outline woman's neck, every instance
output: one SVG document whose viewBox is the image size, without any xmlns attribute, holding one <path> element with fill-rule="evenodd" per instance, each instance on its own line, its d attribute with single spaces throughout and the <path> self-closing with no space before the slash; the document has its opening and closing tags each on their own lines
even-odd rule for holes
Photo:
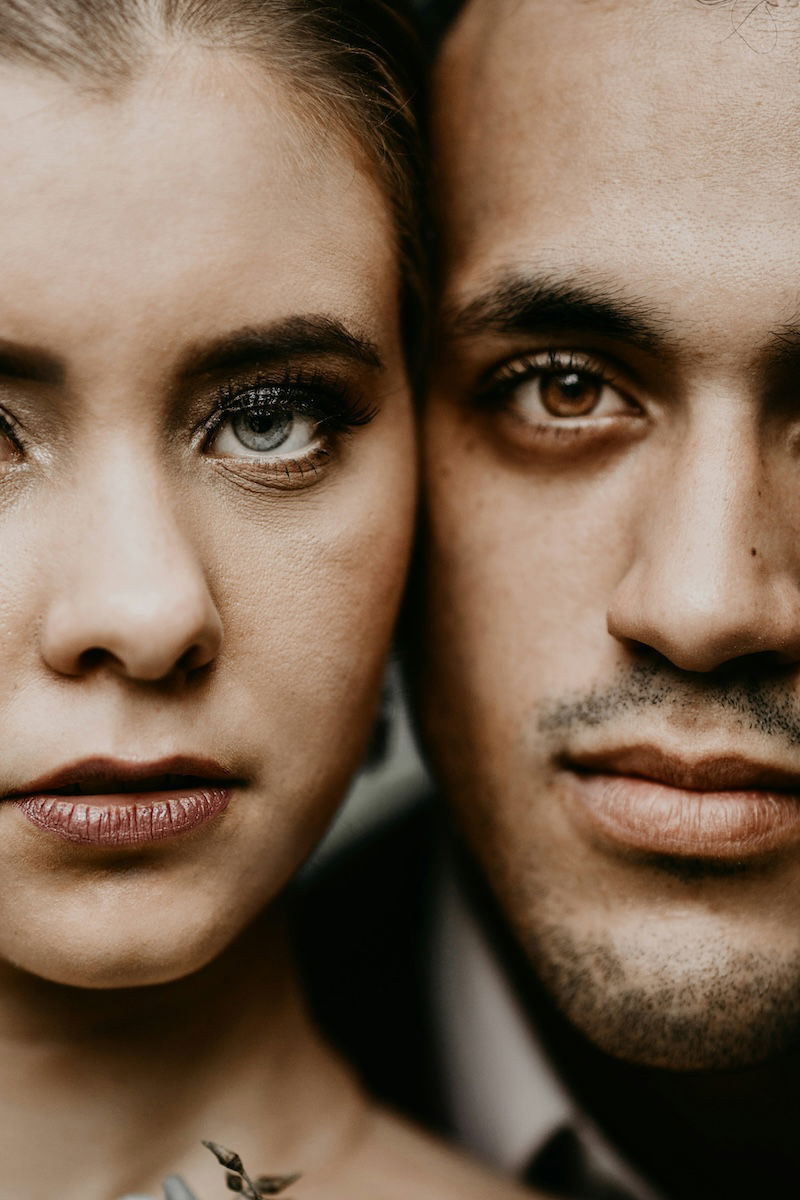
<svg viewBox="0 0 800 1200">
<path fill-rule="evenodd" d="M 49 984 L 6 968 L 0 975 L 0 1200 L 24 1195 L 30 1200 L 114 1200 L 127 1192 L 160 1195 L 160 1180 L 169 1173 L 183 1174 L 203 1198 L 219 1194 L 222 1171 L 198 1142 L 202 1136 L 231 1146 L 259 1173 L 312 1171 L 336 1159 L 360 1133 L 366 1106 L 348 1073 L 318 1037 L 306 1017 L 280 918 L 264 918 L 209 967 L 174 984 L 115 992 L 86 992 Z"/>
</svg>

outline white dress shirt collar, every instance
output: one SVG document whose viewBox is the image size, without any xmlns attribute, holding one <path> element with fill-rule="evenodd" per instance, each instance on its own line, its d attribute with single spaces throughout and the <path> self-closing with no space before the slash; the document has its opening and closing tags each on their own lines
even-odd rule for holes
<svg viewBox="0 0 800 1200">
<path fill-rule="evenodd" d="M 454 870 L 448 865 L 442 876 L 432 936 L 433 1013 L 451 1122 L 459 1140 L 489 1164 L 518 1176 L 558 1130 L 566 1126 L 575 1131 L 594 1168 L 605 1178 L 628 1191 L 633 1200 L 657 1200 L 652 1190 L 624 1163 L 587 1115 L 578 1109 L 553 1068 L 531 1024 L 456 879 Z"/>
</svg>

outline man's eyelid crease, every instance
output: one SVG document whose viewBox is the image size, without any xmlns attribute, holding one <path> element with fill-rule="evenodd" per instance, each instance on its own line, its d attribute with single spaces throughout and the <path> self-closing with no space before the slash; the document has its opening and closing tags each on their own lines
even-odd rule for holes
<svg viewBox="0 0 800 1200">
<path fill-rule="evenodd" d="M 576 373 L 599 379 L 613 387 L 618 381 L 623 371 L 612 356 L 599 357 L 591 352 L 569 346 L 549 346 L 544 349 L 529 351 L 507 358 L 494 368 L 488 378 L 497 377 L 512 378 L 527 375 Z"/>
<path fill-rule="evenodd" d="M 583 374 L 598 381 L 616 392 L 628 406 L 641 410 L 643 406 L 636 394 L 643 386 L 636 373 L 610 355 L 599 356 L 589 351 L 579 350 L 571 347 L 549 347 L 540 351 L 529 351 L 505 359 L 483 373 L 475 390 L 478 400 L 504 390 L 510 393 L 527 382 L 548 374 L 572 373 Z"/>
</svg>

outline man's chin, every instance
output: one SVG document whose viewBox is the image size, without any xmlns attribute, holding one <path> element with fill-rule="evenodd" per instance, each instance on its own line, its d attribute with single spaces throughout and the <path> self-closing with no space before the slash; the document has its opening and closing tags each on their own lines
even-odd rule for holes
<svg viewBox="0 0 800 1200">
<path fill-rule="evenodd" d="M 629 939 L 578 936 L 568 928 L 551 925 L 536 934 L 532 956 L 538 975 L 560 1011 L 592 1043 L 607 1054 L 638 1065 L 684 1072 L 728 1070 L 752 1066 L 800 1047 L 800 948 L 788 957 L 762 949 L 736 947 L 716 939 L 689 938 L 680 946 L 667 936 L 662 944 L 639 944 Z"/>
</svg>

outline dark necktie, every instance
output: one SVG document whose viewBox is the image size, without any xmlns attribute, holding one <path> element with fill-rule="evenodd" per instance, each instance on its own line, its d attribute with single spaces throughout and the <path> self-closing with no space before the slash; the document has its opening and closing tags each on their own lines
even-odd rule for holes
<svg viewBox="0 0 800 1200">
<path fill-rule="evenodd" d="M 525 1174 L 525 1182 L 563 1200 L 635 1200 L 632 1196 L 617 1185 L 602 1178 L 592 1169 L 585 1152 L 575 1132 L 570 1127 L 563 1127 L 554 1134 L 534 1158 Z"/>
</svg>

